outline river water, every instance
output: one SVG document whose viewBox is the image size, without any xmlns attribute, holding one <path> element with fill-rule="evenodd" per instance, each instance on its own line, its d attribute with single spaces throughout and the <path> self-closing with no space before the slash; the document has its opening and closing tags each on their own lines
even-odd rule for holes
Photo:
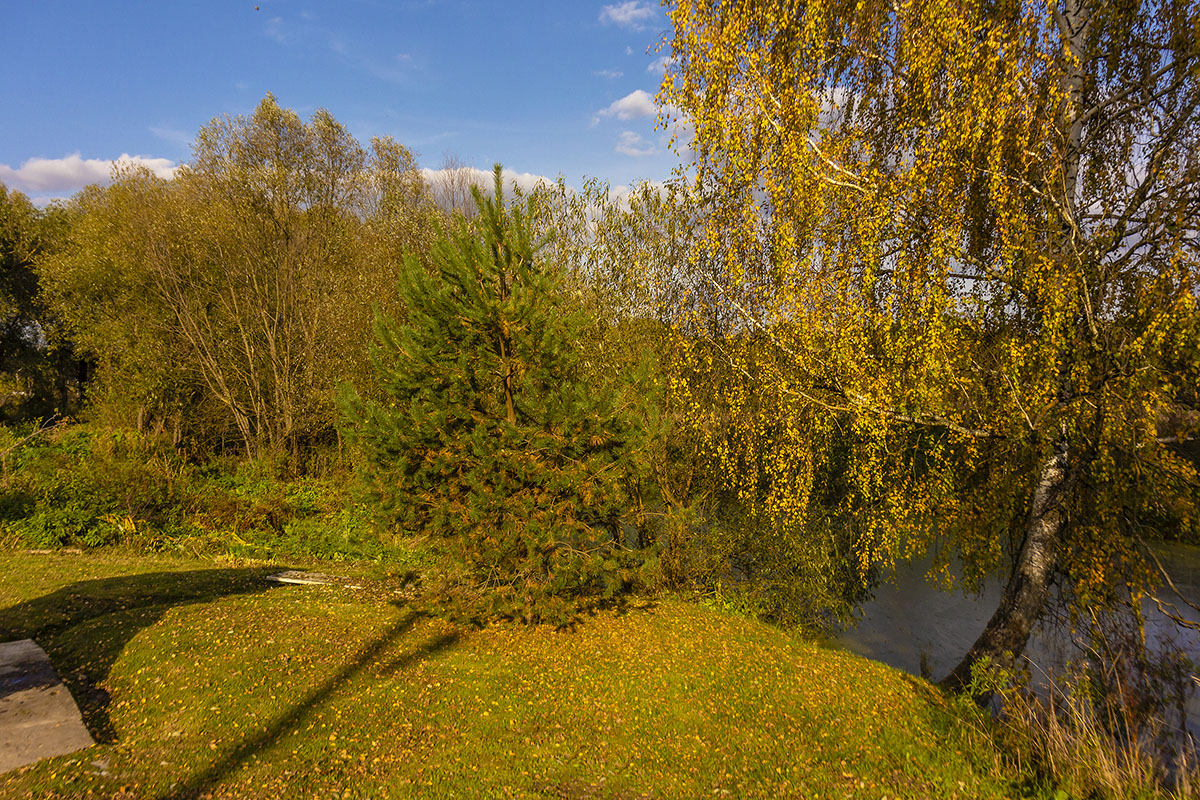
<svg viewBox="0 0 1200 800">
<path fill-rule="evenodd" d="M 849 650 L 917 675 L 940 679 L 950 671 L 982 631 L 998 603 L 1002 587 L 998 580 L 986 585 L 979 595 L 940 591 L 925 578 L 930 564 L 917 562 L 899 566 L 894 579 L 879 586 L 872 600 L 864 604 L 858 625 L 845 628 L 834 637 L 835 642 Z M 1191 602 L 1200 606 L 1200 547 L 1161 543 L 1154 550 L 1178 589 Z M 1035 682 L 1049 673 L 1060 673 L 1074 651 L 1069 635 L 1061 630 L 1037 630 L 1027 649 Z M 1145 606 L 1147 640 L 1156 643 L 1173 640 L 1195 662 L 1200 662 L 1200 632 L 1180 628 L 1149 603 Z M 1200 686 L 1188 703 L 1188 731 L 1200 741 Z M 1200 614 L 1183 606 L 1181 616 L 1200 622 Z M 1164 600 L 1172 599 L 1165 589 L 1159 593 Z"/>
</svg>

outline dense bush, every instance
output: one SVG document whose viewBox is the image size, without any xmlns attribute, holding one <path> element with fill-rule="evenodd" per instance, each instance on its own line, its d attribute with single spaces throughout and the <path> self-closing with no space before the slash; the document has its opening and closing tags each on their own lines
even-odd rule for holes
<svg viewBox="0 0 1200 800">
<path fill-rule="evenodd" d="M 391 295 L 401 251 L 426 249 L 433 211 L 427 189 L 409 151 L 387 137 L 363 146 L 325 110 L 319 110 L 306 122 L 267 95 L 250 116 L 216 119 L 198 132 L 191 160 L 169 181 L 132 168 L 118 172 L 109 186 L 89 186 L 72 200 L 58 246 L 36 260 L 43 301 L 97 371 L 89 391 L 92 415 L 114 425 L 171 433 L 173 439 L 206 451 L 260 457 L 286 452 L 296 459 L 334 439 L 337 382 L 366 373 L 373 309 Z"/>
<path fill-rule="evenodd" d="M 211 459 L 201 464 L 192 463 L 161 437 L 124 429 L 109 430 L 94 424 L 63 425 L 25 440 L 30 430 L 0 427 L 0 449 L 8 454 L 0 494 L 0 541 L 11 546 L 34 548 L 118 546 L 136 552 L 183 552 L 195 555 L 227 555 L 260 559 L 383 560 L 401 553 L 379 537 L 370 512 L 347 494 L 345 476 L 332 471 L 323 476 L 289 476 L 281 464 L 268 460 Z"/>
<path fill-rule="evenodd" d="M 154 542 L 177 537 L 183 531 L 183 507 L 188 487 L 184 473 L 187 467 L 168 453 L 152 453 L 144 436 L 128 431 L 102 431 L 84 426 L 63 426 L 32 440 L 17 452 L 5 481 L 0 517 L 7 533 L 25 545 L 35 547 L 77 546 L 92 547 L 137 541 L 139 545 L 156 549 Z"/>
</svg>

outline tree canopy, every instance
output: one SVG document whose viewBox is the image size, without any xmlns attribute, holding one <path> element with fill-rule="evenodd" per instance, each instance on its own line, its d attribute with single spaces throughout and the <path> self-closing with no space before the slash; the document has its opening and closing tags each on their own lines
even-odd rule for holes
<svg viewBox="0 0 1200 800">
<path fill-rule="evenodd" d="M 737 313 L 737 346 L 720 350 L 733 373 L 742 376 L 732 393 L 771 411 L 751 418 L 729 465 L 765 459 L 773 480 L 747 494 L 778 519 L 817 514 L 852 520 L 856 555 L 863 570 L 927 549 L 962 559 L 968 579 L 1001 568 L 1011 576 L 1001 609 L 953 679 L 961 683 L 976 658 L 1020 652 L 1055 580 L 1077 605 L 1112 602 L 1127 589 L 1137 594 L 1151 578 L 1138 544 L 1148 531 L 1195 537 L 1196 470 L 1172 445 L 1194 433 L 1194 423 L 1200 230 L 1200 60 L 1198 7 L 1189 0 L 1020 2 L 721 3 L 716 0 L 681 0 L 671 9 L 673 68 L 664 81 L 662 100 L 693 127 L 694 183 L 703 216 L 703 257 L 720 263 L 715 304 Z"/>
<path fill-rule="evenodd" d="M 376 139 L 366 150 L 326 111 L 317 111 L 307 124 L 268 95 L 250 117 L 216 119 L 198 133 L 192 162 L 169 182 L 139 169 L 119 173 L 110 187 L 89 187 L 72 203 L 75 219 L 60 253 L 43 260 L 39 268 L 51 299 L 81 347 L 97 361 L 101 393 L 139 425 L 172 423 L 182 436 L 233 438 L 250 454 L 287 451 L 297 456 L 305 445 L 334 435 L 336 383 L 364 374 L 373 304 L 391 307 L 400 253 L 424 248 L 432 220 L 427 190 L 408 151 L 390 139 Z"/>
<path fill-rule="evenodd" d="M 88 374 L 87 365 L 75 358 L 71 342 L 63 337 L 58 318 L 47 306 L 35 264 L 56 250 L 68 223 L 62 207 L 37 208 L 23 195 L 0 184 L 0 382 L 0 414 L 9 419 L 70 413 L 82 400 L 82 385 Z"/>
</svg>

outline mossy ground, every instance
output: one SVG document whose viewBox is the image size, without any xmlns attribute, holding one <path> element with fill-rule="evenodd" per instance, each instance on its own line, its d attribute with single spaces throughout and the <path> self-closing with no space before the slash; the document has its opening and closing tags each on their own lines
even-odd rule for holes
<svg viewBox="0 0 1200 800">
<path fill-rule="evenodd" d="M 261 579 L 270 569 L 140 557 L 0 554 L 0 640 L 32 636 L 45 648 L 83 707 L 85 719 L 102 744 L 0 776 L 0 797 L 238 798 L 517 797 L 595 798 L 802 797 L 1001 797 L 1015 791 L 978 739 L 960 734 L 953 711 L 929 685 L 877 663 L 829 649 L 757 622 L 672 599 L 590 617 L 568 632 L 506 625 L 471 631 L 417 614 L 386 581 L 365 589 L 276 585 Z"/>
</svg>

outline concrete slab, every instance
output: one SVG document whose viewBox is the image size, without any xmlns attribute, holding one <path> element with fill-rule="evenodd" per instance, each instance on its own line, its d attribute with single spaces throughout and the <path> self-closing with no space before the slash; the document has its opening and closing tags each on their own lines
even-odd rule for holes
<svg viewBox="0 0 1200 800">
<path fill-rule="evenodd" d="M 315 585 L 342 585 L 349 588 L 358 589 L 363 587 L 350 583 L 348 578 L 341 576 L 330 575 L 322 573 L 293 570 L 287 570 L 283 572 L 267 576 L 267 580 L 281 583 Z"/>
<path fill-rule="evenodd" d="M 0 774 L 48 757 L 70 753 L 93 745 L 94 741 L 82 722 L 79 710 L 74 700 L 55 672 L 47 655 L 32 639 L 0 643 Z"/>
</svg>

